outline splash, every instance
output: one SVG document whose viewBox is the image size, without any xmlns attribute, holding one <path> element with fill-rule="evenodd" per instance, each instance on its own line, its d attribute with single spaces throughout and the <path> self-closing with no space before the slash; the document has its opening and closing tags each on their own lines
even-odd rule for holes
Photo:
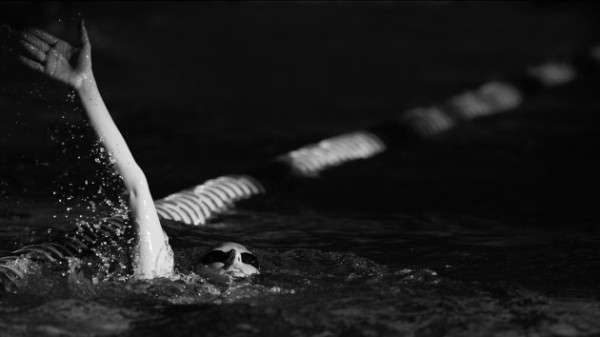
<svg viewBox="0 0 600 337">
<path fill-rule="evenodd" d="M 102 145 L 102 140 L 90 134 L 88 123 L 80 120 L 69 120 L 63 112 L 61 116 L 62 121 L 60 126 L 55 128 L 51 131 L 50 138 L 58 148 L 57 164 L 65 167 L 54 181 L 56 187 L 52 192 L 52 196 L 57 202 L 57 211 L 53 218 L 73 225 L 82 222 L 92 222 L 103 217 L 127 214 L 127 203 L 123 195 L 124 188 L 122 178 L 114 167 L 114 160 Z M 75 96 L 72 91 L 67 97 L 65 102 L 75 112 L 79 111 L 79 106 L 75 102 Z"/>
</svg>

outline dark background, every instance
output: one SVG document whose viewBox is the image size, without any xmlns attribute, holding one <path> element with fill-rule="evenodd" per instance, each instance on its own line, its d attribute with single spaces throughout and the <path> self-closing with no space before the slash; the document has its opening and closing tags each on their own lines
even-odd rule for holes
<svg viewBox="0 0 600 337">
<path fill-rule="evenodd" d="M 106 102 L 158 197 L 223 174 L 243 172 L 297 146 L 346 131 L 364 128 L 396 116 L 408 107 L 437 102 L 491 79 L 502 78 L 548 59 L 567 60 L 597 40 L 597 6 L 587 3 L 566 4 L 471 2 L 394 3 L 390 2 L 218 3 L 44 3 L 10 2 L 0 4 L 2 51 L 0 67 L 0 196 L 7 207 L 21 199 L 51 200 L 53 190 L 62 193 L 88 193 L 83 183 L 97 171 L 87 148 L 90 139 L 68 91 L 15 63 L 9 34 L 29 25 L 40 27 L 76 43 L 78 17 L 85 16 L 94 48 L 94 69 Z M 597 79 L 594 74 L 585 74 L 574 84 L 538 94 L 518 110 L 461 127 L 438 140 L 394 149 L 381 157 L 328 172 L 322 180 L 298 183 L 289 193 L 322 209 L 346 209 L 358 212 L 417 212 L 432 210 L 471 214 L 539 226 L 595 226 L 597 217 L 596 150 L 598 112 Z"/>
</svg>

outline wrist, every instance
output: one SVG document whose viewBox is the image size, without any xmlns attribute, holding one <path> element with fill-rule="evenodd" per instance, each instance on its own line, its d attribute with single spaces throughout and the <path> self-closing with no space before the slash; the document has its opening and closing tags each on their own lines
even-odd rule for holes
<svg viewBox="0 0 600 337">
<path fill-rule="evenodd" d="M 87 92 L 94 89 L 96 85 L 95 79 L 93 73 L 90 71 L 91 72 L 82 74 L 75 79 L 72 84 L 72 87 L 81 94 Z"/>
</svg>

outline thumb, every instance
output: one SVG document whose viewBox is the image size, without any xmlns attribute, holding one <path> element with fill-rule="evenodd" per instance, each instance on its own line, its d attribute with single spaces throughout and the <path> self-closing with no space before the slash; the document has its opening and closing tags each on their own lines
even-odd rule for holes
<svg viewBox="0 0 600 337">
<path fill-rule="evenodd" d="M 91 45 L 86 27 L 85 28 L 85 23 L 84 19 L 81 19 L 80 24 L 80 35 L 82 46 L 83 49 L 87 51 L 91 50 Z"/>
</svg>

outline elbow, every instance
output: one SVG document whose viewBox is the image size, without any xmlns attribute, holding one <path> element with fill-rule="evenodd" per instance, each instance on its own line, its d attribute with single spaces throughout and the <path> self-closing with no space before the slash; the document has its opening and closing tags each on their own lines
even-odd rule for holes
<svg viewBox="0 0 600 337">
<path fill-rule="evenodd" d="M 127 190 L 129 194 L 130 198 L 138 199 L 141 197 L 149 194 L 149 188 L 147 180 L 145 175 L 143 171 L 137 165 L 132 171 L 134 172 L 124 182 Z"/>
</svg>

